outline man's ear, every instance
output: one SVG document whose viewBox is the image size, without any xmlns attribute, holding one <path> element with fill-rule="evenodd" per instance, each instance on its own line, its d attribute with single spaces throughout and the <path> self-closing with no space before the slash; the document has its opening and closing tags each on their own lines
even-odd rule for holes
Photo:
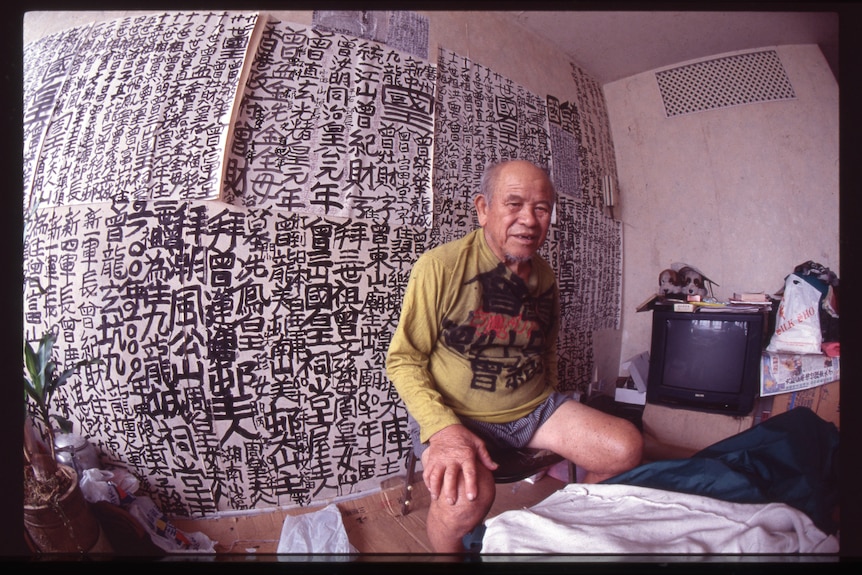
<svg viewBox="0 0 862 575">
<path fill-rule="evenodd" d="M 485 196 L 482 194 L 478 194 L 473 197 L 474 204 L 476 211 L 479 224 L 483 228 L 487 220 L 487 211 L 488 205 Z"/>
</svg>

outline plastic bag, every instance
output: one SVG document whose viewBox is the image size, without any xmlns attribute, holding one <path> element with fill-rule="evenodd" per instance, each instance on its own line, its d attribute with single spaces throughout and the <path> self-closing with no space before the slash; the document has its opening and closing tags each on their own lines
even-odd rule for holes
<svg viewBox="0 0 862 575">
<path fill-rule="evenodd" d="M 791 274 L 786 278 L 783 298 L 779 305 L 775 322 L 775 331 L 766 350 L 772 352 L 788 352 L 804 354 L 821 354 L 822 337 L 819 312 L 821 296 L 820 290 L 798 274 Z"/>
<path fill-rule="evenodd" d="M 296 516 L 286 516 L 283 524 L 280 538 L 277 549 L 277 553 L 304 554 L 354 554 L 359 552 L 349 542 L 343 523 L 340 510 L 335 504 L 331 504 L 318 511 Z"/>
<path fill-rule="evenodd" d="M 182 552 L 215 553 L 214 542 L 201 532 L 187 533 L 175 527 L 155 504 L 152 500 L 145 496 L 135 496 L 131 494 L 139 489 L 139 481 L 129 472 L 119 469 L 112 471 L 96 469 L 86 469 L 80 482 L 82 492 L 86 500 L 92 503 L 106 501 L 125 509 L 140 522 L 149 535 L 153 543 L 167 552 Z"/>
<path fill-rule="evenodd" d="M 111 470 L 106 470 L 91 468 L 83 471 L 80 481 L 80 486 L 85 499 L 91 503 L 106 501 L 118 506 L 121 504 L 118 492 L 114 485 L 118 486 L 127 493 L 135 493 L 139 487 L 139 483 L 136 477 L 123 469 Z"/>
<path fill-rule="evenodd" d="M 793 273 L 805 279 L 820 290 L 821 294 L 820 311 L 820 325 L 823 342 L 838 342 L 840 338 L 839 303 L 839 278 L 833 271 L 819 263 L 810 260 L 795 267 Z"/>
<path fill-rule="evenodd" d="M 123 507 L 142 524 L 149 533 L 152 541 L 158 546 L 169 553 L 183 552 L 206 553 L 215 553 L 214 542 L 207 537 L 204 533 L 198 532 L 187 533 L 177 528 L 148 497 L 143 496 L 135 497 L 127 495 L 123 499 Z"/>
</svg>

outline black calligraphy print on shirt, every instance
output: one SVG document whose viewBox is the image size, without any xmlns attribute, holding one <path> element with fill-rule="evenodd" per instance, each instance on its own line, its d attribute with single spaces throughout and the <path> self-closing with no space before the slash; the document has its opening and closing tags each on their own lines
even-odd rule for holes
<svg viewBox="0 0 862 575">
<path fill-rule="evenodd" d="M 465 283 L 479 283 L 480 307 L 470 313 L 466 322 L 460 324 L 449 318 L 443 320 L 443 337 L 445 345 L 469 358 L 473 373 L 471 387 L 492 392 L 497 390 L 498 381 L 505 382 L 505 387 L 515 389 L 545 369 L 542 359 L 553 319 L 553 289 L 533 297 L 522 279 L 509 272 L 503 263 L 491 271 L 481 274 Z"/>
</svg>

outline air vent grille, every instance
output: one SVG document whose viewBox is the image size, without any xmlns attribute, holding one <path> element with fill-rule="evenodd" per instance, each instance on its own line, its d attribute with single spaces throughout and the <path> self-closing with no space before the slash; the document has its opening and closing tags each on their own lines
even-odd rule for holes
<svg viewBox="0 0 862 575">
<path fill-rule="evenodd" d="M 794 99 L 795 94 L 776 51 L 770 50 L 742 54 L 703 61 L 658 72 L 656 77 L 668 117 L 715 109 L 759 102 Z"/>
</svg>

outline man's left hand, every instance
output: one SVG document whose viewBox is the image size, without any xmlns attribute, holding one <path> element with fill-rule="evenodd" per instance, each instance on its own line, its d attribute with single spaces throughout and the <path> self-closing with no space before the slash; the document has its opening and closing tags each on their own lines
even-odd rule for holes
<svg viewBox="0 0 862 575">
<path fill-rule="evenodd" d="M 423 478 L 433 501 L 442 496 L 449 504 L 454 505 L 457 501 L 459 486 L 463 481 L 464 492 L 469 501 L 477 498 L 477 465 L 482 465 L 493 472 L 498 466 L 492 459 L 483 441 L 462 425 L 451 425 L 435 433 L 430 439 L 428 448 L 423 455 Z"/>
</svg>

